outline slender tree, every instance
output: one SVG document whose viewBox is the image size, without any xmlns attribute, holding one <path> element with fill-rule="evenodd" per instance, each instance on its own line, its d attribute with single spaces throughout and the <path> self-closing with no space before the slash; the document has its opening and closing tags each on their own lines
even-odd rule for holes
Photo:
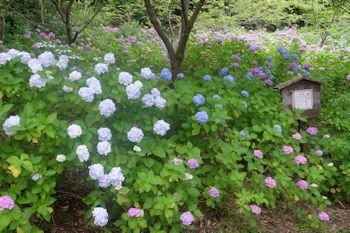
<svg viewBox="0 0 350 233">
<path fill-rule="evenodd" d="M 193 28 L 195 22 L 202 8 L 205 3 L 205 0 L 199 0 L 195 5 L 191 17 L 189 14 L 189 0 L 181 0 L 181 26 L 179 39 L 176 47 L 172 44 L 170 39 L 166 34 L 158 18 L 153 5 L 152 6 L 151 0 L 144 0 L 145 7 L 146 7 L 149 18 L 152 24 L 160 37 L 164 43 L 166 47 L 170 61 L 171 68 L 172 74 L 172 82 L 175 82 L 177 74 L 181 72 L 181 67 L 185 54 L 186 46 L 191 32 Z"/>
<path fill-rule="evenodd" d="M 99 7 L 92 16 L 81 26 L 82 27 L 74 32 L 73 30 L 73 26 L 71 18 L 73 3 L 74 5 L 75 0 L 51 0 L 51 1 L 59 15 L 65 26 L 67 38 L 67 41 L 69 45 L 74 44 L 79 34 L 83 32 L 99 13 L 107 2 L 106 0 L 99 0 L 100 4 L 101 3 Z"/>
</svg>

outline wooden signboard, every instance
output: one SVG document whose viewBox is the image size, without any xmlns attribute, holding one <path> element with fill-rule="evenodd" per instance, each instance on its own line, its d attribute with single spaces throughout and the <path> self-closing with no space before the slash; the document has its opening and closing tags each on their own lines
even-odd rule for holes
<svg viewBox="0 0 350 233">
<path fill-rule="evenodd" d="M 319 81 L 304 77 L 297 77 L 299 78 L 292 79 L 278 85 L 274 88 L 282 94 L 283 98 L 283 104 L 288 107 L 292 109 L 297 109 L 304 110 L 302 115 L 305 117 L 317 117 L 320 115 L 321 105 L 320 99 L 321 87 L 321 82 Z"/>
</svg>

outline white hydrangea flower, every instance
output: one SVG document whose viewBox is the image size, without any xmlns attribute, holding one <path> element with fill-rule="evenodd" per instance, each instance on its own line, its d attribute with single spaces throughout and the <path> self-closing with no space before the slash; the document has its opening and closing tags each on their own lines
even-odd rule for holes
<svg viewBox="0 0 350 233">
<path fill-rule="evenodd" d="M 141 129 L 136 127 L 132 127 L 127 134 L 128 140 L 135 143 L 140 143 L 143 138 L 144 135 Z"/>
<path fill-rule="evenodd" d="M 143 102 L 145 107 L 151 107 L 155 104 L 154 102 L 155 100 L 153 95 L 149 94 L 145 94 L 142 99 Z"/>
<path fill-rule="evenodd" d="M 107 72 L 108 72 L 108 66 L 106 64 L 102 63 L 99 63 L 95 65 L 95 72 L 98 74 L 103 74 Z"/>
<path fill-rule="evenodd" d="M 99 105 L 100 114 L 105 117 L 109 117 L 110 116 L 116 111 L 116 107 L 113 101 L 109 99 L 104 99 L 106 100 L 101 101 Z"/>
<path fill-rule="evenodd" d="M 35 181 L 36 181 L 42 178 L 42 175 L 37 173 L 33 173 L 35 174 L 32 174 L 32 180 Z"/>
<path fill-rule="evenodd" d="M 57 68 L 58 67 L 60 68 L 58 69 L 65 70 L 68 66 L 69 59 L 68 56 L 65 55 L 61 55 L 59 58 L 58 62 L 56 64 Z"/>
<path fill-rule="evenodd" d="M 136 85 L 141 89 L 143 87 L 143 83 L 140 81 L 138 80 L 133 83 Z"/>
<path fill-rule="evenodd" d="M 141 90 L 139 86 L 135 84 L 131 84 L 126 87 L 126 92 L 128 96 L 129 101 L 130 100 L 134 100 L 140 97 L 141 93 Z"/>
<path fill-rule="evenodd" d="M 64 162 L 66 160 L 66 156 L 62 154 L 60 154 L 56 156 L 56 161 L 60 162 Z"/>
<path fill-rule="evenodd" d="M 52 52 L 46 51 L 44 52 L 38 56 L 38 59 L 39 61 L 42 65 L 43 66 L 47 68 L 48 67 L 52 66 L 56 64 L 56 61 L 54 55 L 53 56 Z"/>
<path fill-rule="evenodd" d="M 115 62 L 115 57 L 113 53 L 108 53 L 104 55 L 104 62 L 107 64 L 114 64 Z"/>
<path fill-rule="evenodd" d="M 334 165 L 334 163 L 330 162 L 332 163 L 328 163 L 329 168 L 330 167 L 333 167 Z"/>
<path fill-rule="evenodd" d="M 21 63 L 27 65 L 29 61 L 30 59 L 31 61 L 31 55 L 29 53 L 25 52 L 21 52 Z"/>
<path fill-rule="evenodd" d="M 156 97 L 155 100 L 155 106 L 161 109 L 163 109 L 165 107 L 166 101 L 164 98 L 160 97 Z"/>
<path fill-rule="evenodd" d="M 103 127 L 104 128 L 99 128 L 97 132 L 98 136 L 98 140 L 101 141 L 110 141 L 112 137 L 111 130 L 109 128 Z"/>
<path fill-rule="evenodd" d="M 45 79 L 41 78 L 41 76 L 37 74 L 31 75 L 31 78 L 29 79 L 29 83 L 30 87 L 41 88 L 46 86 L 48 79 Z"/>
<path fill-rule="evenodd" d="M 81 79 L 82 75 L 81 73 L 77 71 L 72 71 L 74 72 L 71 72 L 68 78 L 68 80 L 72 81 L 76 81 Z"/>
<path fill-rule="evenodd" d="M 4 53 L 0 53 L 0 65 L 5 65 L 9 60 L 10 62 L 11 58 L 8 54 L 3 52 Z"/>
<path fill-rule="evenodd" d="M 317 188 L 318 186 L 318 185 L 314 183 L 313 182 L 310 186 L 314 188 Z"/>
<path fill-rule="evenodd" d="M 193 179 L 193 175 L 189 174 L 190 173 L 185 173 L 184 181 L 185 180 L 189 180 Z"/>
<path fill-rule="evenodd" d="M 149 67 L 144 67 L 146 68 L 142 68 L 141 71 L 141 77 L 147 80 L 152 79 L 154 79 L 156 76 L 151 70 Z"/>
<path fill-rule="evenodd" d="M 92 213 L 94 220 L 94 224 L 98 226 L 102 227 L 106 225 L 107 225 L 108 221 L 108 213 L 106 209 L 101 207 L 95 207 L 92 212 Z"/>
<path fill-rule="evenodd" d="M 161 94 L 158 88 L 154 88 L 151 90 L 151 94 L 156 98 L 156 97 L 160 97 Z"/>
<path fill-rule="evenodd" d="M 105 156 L 109 154 L 111 151 L 111 144 L 107 141 L 102 141 L 98 143 L 97 146 L 97 150 L 100 155 L 105 155 Z"/>
<path fill-rule="evenodd" d="M 122 186 L 122 182 L 126 179 L 125 178 L 123 175 L 120 167 L 113 167 L 109 174 L 108 175 L 111 185 L 115 187 L 118 186 Z"/>
<path fill-rule="evenodd" d="M 17 58 L 17 57 L 21 56 L 21 52 L 15 49 L 10 49 L 7 53 L 7 55 L 9 55 L 11 59 Z"/>
<path fill-rule="evenodd" d="M 67 132 L 68 136 L 72 139 L 80 137 L 82 134 L 82 129 L 79 125 L 75 124 L 70 125 L 67 129 Z"/>
<path fill-rule="evenodd" d="M 170 124 L 169 124 L 163 120 L 158 120 L 154 125 L 153 130 L 155 134 L 162 136 L 164 136 L 170 128 Z"/>
<path fill-rule="evenodd" d="M 102 94 L 102 90 L 101 85 L 99 80 L 94 77 L 92 77 L 86 80 L 86 84 L 89 88 L 93 90 L 94 94 Z"/>
<path fill-rule="evenodd" d="M 133 76 L 130 73 L 126 72 L 121 72 L 119 75 L 118 82 L 119 80 L 119 83 L 125 86 L 127 86 L 131 84 L 133 80 Z"/>
<path fill-rule="evenodd" d="M 34 59 L 30 59 L 28 62 L 28 67 L 32 70 L 32 74 L 33 72 L 34 74 L 38 72 L 43 70 L 42 66 L 38 59 L 32 58 Z"/>
<path fill-rule="evenodd" d="M 19 126 L 20 124 L 20 117 L 17 115 L 13 116 L 11 116 L 4 121 L 3 126 L 4 131 L 6 135 L 11 136 L 15 135 L 16 133 L 15 131 L 11 130 L 9 130 L 10 127 L 15 126 Z"/>
<path fill-rule="evenodd" d="M 79 95 L 83 101 L 88 102 L 92 102 L 94 99 L 94 93 L 92 89 L 87 87 L 81 87 L 78 92 Z"/>
<path fill-rule="evenodd" d="M 88 149 L 86 145 L 79 145 L 76 150 L 76 153 L 78 157 L 80 162 L 83 162 L 88 160 L 90 155 Z"/>
<path fill-rule="evenodd" d="M 73 88 L 65 85 L 63 87 L 63 91 L 67 93 L 69 93 L 73 91 Z"/>
<path fill-rule="evenodd" d="M 327 200 L 328 198 L 326 196 L 322 196 L 322 199 Z"/>
<path fill-rule="evenodd" d="M 89 175 L 92 180 L 97 180 L 101 178 L 103 175 L 104 177 L 104 167 L 100 164 L 93 164 L 88 167 L 89 169 Z"/>
<path fill-rule="evenodd" d="M 107 174 L 105 174 L 98 179 L 99 183 L 99 186 L 102 188 L 106 188 L 110 186 L 111 184 L 109 177 Z"/>
<path fill-rule="evenodd" d="M 133 148 L 134 151 L 137 152 L 141 152 L 142 151 L 140 147 L 136 145 L 134 145 Z"/>
</svg>

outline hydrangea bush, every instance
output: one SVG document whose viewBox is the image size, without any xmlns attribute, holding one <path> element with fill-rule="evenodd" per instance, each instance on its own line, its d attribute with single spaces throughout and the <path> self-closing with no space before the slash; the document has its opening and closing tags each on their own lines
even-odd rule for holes
<svg viewBox="0 0 350 233">
<path fill-rule="evenodd" d="M 121 51 L 96 51 L 86 54 L 85 61 L 63 47 L 53 52 L 35 50 L 36 55 L 14 50 L 0 53 L 0 82 L 2 86 L 0 94 L 0 119 L 2 126 L 0 156 L 0 230 L 32 232 L 41 232 L 33 223 L 33 218 L 50 220 L 53 209 L 55 190 L 58 174 L 75 169 L 82 171 L 86 176 L 82 178 L 92 190 L 83 200 L 91 207 L 86 216 L 92 225 L 103 228 L 106 232 L 116 227 L 125 232 L 178 232 L 195 229 L 195 224 L 203 215 L 203 205 L 209 208 L 221 208 L 226 199 L 233 199 L 240 212 L 254 222 L 254 215 L 258 215 L 266 208 L 278 206 L 281 202 L 290 204 L 302 200 L 309 201 L 321 210 L 313 218 L 317 227 L 320 221 L 329 221 L 329 215 L 322 210 L 331 203 L 327 198 L 329 192 L 336 194 L 335 198 L 341 199 L 343 194 L 348 194 L 349 164 L 343 162 L 349 146 L 344 139 L 340 141 L 331 134 L 342 132 L 348 137 L 348 123 L 344 121 L 325 118 L 325 124 L 331 128 L 336 126 L 337 132 L 311 125 L 304 130 L 298 130 L 298 123 L 292 112 L 282 106 L 280 96 L 271 89 L 270 85 L 289 71 L 290 76 L 305 72 L 299 69 L 303 58 L 295 48 L 277 47 L 267 59 L 265 52 L 236 38 L 232 38 L 234 43 L 221 40 L 202 42 L 194 40 L 189 49 L 187 65 L 172 88 L 169 87 L 170 70 L 156 64 L 144 64 L 146 59 L 131 70 L 132 64 L 123 58 Z M 117 42 L 124 43 L 137 54 L 130 57 L 139 59 L 145 46 L 160 46 L 152 30 L 146 30 L 150 41 L 143 44 L 133 37 L 127 43 L 121 34 Z M 345 103 L 345 96 L 328 105 Z M 107 36 L 112 40 L 115 32 L 109 30 Z M 101 55 L 94 59 L 90 57 L 97 52 Z M 86 37 L 89 42 L 94 43 L 94 37 Z M 164 56 L 158 55 L 159 60 L 164 61 Z M 332 114 L 328 108 L 324 115 Z"/>
</svg>

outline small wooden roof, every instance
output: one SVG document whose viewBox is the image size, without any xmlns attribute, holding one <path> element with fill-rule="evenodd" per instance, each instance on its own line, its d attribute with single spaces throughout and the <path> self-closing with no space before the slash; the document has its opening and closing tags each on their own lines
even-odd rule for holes
<svg viewBox="0 0 350 233">
<path fill-rule="evenodd" d="M 275 86 L 274 89 L 276 89 L 280 90 L 285 88 L 293 84 L 301 81 L 304 80 L 312 82 L 319 84 L 322 84 L 322 81 L 309 78 L 305 77 L 299 77 L 289 80 L 286 81 Z"/>
</svg>

